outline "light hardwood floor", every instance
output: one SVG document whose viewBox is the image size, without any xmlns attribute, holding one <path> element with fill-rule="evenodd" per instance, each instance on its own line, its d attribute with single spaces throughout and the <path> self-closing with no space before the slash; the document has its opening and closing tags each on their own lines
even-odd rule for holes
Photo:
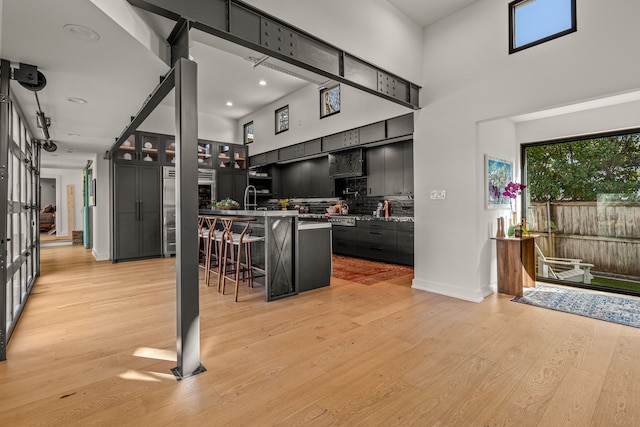
<svg viewBox="0 0 640 427">
<path fill-rule="evenodd" d="M 93 261 L 90 252 L 78 245 L 42 249 L 42 273 L 8 348 L 8 360 L 0 364 L 0 423 L 5 426 L 42 425 L 79 426 L 93 425 L 158 426 L 168 425 L 247 426 L 339 425 L 356 426 L 561 426 L 640 426 L 640 330 L 633 328 L 514 303 L 506 295 L 494 295 L 477 304 L 410 289 L 411 276 L 369 286 L 334 279 L 330 287 L 265 304 L 261 287 L 241 289 L 241 302 L 234 304 L 231 289 L 223 296 L 201 283 L 202 362 L 208 371 L 178 383 L 169 370 L 175 366 L 174 258 L 115 264 Z"/>
</svg>

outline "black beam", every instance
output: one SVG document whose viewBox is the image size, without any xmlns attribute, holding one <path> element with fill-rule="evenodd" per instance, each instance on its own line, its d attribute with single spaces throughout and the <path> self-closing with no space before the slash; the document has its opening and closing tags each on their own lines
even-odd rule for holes
<svg viewBox="0 0 640 427">
<path fill-rule="evenodd" d="M 206 371 L 200 362 L 199 284 L 199 280 L 197 223 L 198 219 L 197 176 L 198 165 L 197 160 L 198 130 L 197 89 L 197 63 L 181 57 L 175 64 L 175 110 L 176 132 L 176 270 L 177 336 L 177 367 L 172 370 L 178 379 L 189 377 Z"/>
<path fill-rule="evenodd" d="M 132 5 L 177 21 L 181 18 L 189 20 L 192 27 L 213 35 L 233 42 L 304 69 L 413 109 L 419 109 L 419 94 L 420 86 L 354 56 L 320 39 L 239 0 L 186 0 L 179 2 L 168 0 L 127 0 Z"/>
<path fill-rule="evenodd" d="M 7 171 L 9 147 L 10 111 L 9 84 L 11 71 L 10 62 L 1 58 L 0 63 L 0 200 L 8 200 L 8 169 Z M 7 266 L 6 262 L 7 252 L 7 212 L 8 208 L 7 203 L 1 203 L 0 206 L 0 361 L 6 360 L 6 350 L 8 338 L 7 327 Z"/>
<path fill-rule="evenodd" d="M 180 18 L 177 22 L 167 40 L 171 48 L 171 66 L 174 66 L 177 60 L 181 58 L 189 58 L 189 31 L 190 27 L 189 23 L 186 19 Z"/>
<path fill-rule="evenodd" d="M 119 148 L 124 141 L 135 132 L 138 127 L 142 124 L 175 86 L 175 70 L 173 67 L 161 80 L 154 90 L 145 101 L 136 115 L 132 117 L 131 121 L 125 128 L 116 141 L 107 152 L 104 159 L 109 159 Z"/>
</svg>

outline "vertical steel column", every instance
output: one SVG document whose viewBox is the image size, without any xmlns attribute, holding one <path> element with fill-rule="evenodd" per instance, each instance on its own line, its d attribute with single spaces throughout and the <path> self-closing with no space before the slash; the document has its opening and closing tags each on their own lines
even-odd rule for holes
<svg viewBox="0 0 640 427">
<path fill-rule="evenodd" d="M 7 333 L 7 303 L 6 299 L 7 291 L 7 267 L 6 263 L 7 249 L 7 217 L 8 173 L 9 131 L 11 123 L 10 117 L 10 100 L 9 96 L 10 66 L 10 62 L 3 59 L 0 62 L 0 361 L 6 360 Z"/>
<path fill-rule="evenodd" d="M 175 63 L 175 110 L 176 132 L 176 282 L 177 320 L 177 367 L 172 370 L 175 376 L 180 379 L 199 374 L 207 370 L 200 364 L 199 284 L 197 221 L 198 214 L 197 183 L 197 150 L 198 132 L 197 109 L 197 63 L 181 57 Z"/>
</svg>

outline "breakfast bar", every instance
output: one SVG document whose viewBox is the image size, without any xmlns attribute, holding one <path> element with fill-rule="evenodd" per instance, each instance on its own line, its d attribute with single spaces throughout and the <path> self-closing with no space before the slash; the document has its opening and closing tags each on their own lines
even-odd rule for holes
<svg viewBox="0 0 640 427">
<path fill-rule="evenodd" d="M 216 210 L 199 210 L 200 215 L 223 216 L 246 218 L 255 218 L 250 227 L 252 235 L 265 237 L 264 242 L 257 242 L 253 252 L 253 265 L 265 270 L 264 277 L 255 281 L 264 280 L 266 302 L 294 295 L 298 293 L 299 270 L 298 265 L 298 212 L 291 210 L 274 211 L 260 210 Z"/>
</svg>

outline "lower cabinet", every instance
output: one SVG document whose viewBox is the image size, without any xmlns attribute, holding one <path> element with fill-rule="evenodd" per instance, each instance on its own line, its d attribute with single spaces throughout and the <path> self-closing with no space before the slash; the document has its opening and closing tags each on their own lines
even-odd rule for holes
<svg viewBox="0 0 640 427">
<path fill-rule="evenodd" d="M 334 226 L 332 228 L 332 239 L 333 253 L 350 256 L 356 256 L 356 237 L 357 239 L 356 227 Z"/>
<path fill-rule="evenodd" d="M 414 265 L 413 249 L 414 235 L 414 224 L 410 222 L 402 222 L 371 220 L 358 220 L 356 227 L 332 226 L 333 242 L 333 253 L 338 254 L 363 258 L 390 263 L 409 265 Z"/>
</svg>

